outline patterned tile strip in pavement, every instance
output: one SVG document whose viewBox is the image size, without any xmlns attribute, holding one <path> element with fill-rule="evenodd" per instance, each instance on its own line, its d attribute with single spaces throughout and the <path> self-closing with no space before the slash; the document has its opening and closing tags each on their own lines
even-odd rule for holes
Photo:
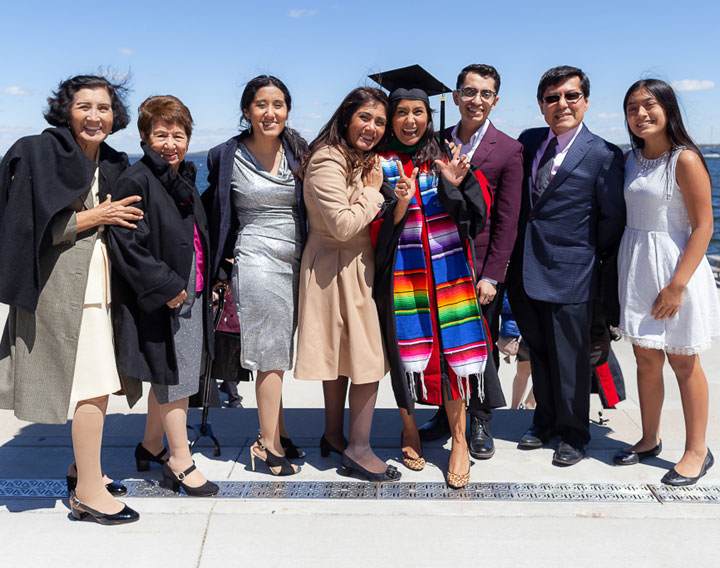
<svg viewBox="0 0 720 568">
<path fill-rule="evenodd" d="M 321 482 L 271 482 L 221 481 L 219 499 L 299 499 L 426 500 L 558 502 L 695 503 L 720 503 L 720 485 L 675 488 L 659 485 L 608 483 L 515 483 L 511 482 L 471 483 L 463 490 L 454 490 L 439 482 L 411 483 Z M 0 479 L 0 498 L 67 498 L 67 493 L 64 481 L 57 479 Z M 177 495 L 151 481 L 141 480 L 125 480 L 124 484 L 128 487 L 128 497 L 173 498 Z"/>
</svg>

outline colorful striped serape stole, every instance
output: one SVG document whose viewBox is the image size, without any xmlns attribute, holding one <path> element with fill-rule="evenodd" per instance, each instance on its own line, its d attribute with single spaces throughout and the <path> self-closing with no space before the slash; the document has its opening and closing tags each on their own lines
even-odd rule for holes
<svg viewBox="0 0 720 568">
<path fill-rule="evenodd" d="M 406 221 L 399 239 L 394 268 L 393 289 L 397 339 L 400 355 L 411 391 L 416 400 L 414 373 L 419 373 L 424 397 L 426 397 L 423 373 L 430 359 L 434 339 L 428 285 L 434 285 L 437 304 L 441 352 L 457 376 L 459 390 L 464 398 L 470 398 L 470 376 L 479 381 L 478 392 L 482 395 L 482 376 L 487 358 L 486 335 L 475 292 L 472 274 L 456 224 L 443 207 L 438 196 L 438 177 L 427 164 L 423 164 L 417 177 L 418 190 L 409 205 Z M 392 156 L 382 160 L 384 175 L 393 188 L 399 179 L 396 158 Z M 431 272 L 427 265 L 423 237 L 423 230 L 427 231 Z M 419 194 L 421 206 L 417 199 Z"/>
</svg>

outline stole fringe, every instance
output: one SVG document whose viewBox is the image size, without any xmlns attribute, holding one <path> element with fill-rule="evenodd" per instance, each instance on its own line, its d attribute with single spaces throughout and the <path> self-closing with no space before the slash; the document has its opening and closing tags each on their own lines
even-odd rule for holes
<svg viewBox="0 0 720 568">
<path fill-rule="evenodd" d="M 419 400 L 417 394 L 415 379 L 415 372 L 411 371 L 406 371 L 405 375 L 411 397 L 416 402 Z M 422 391 L 422 396 L 423 400 L 427 400 L 428 393 L 425 381 L 424 372 L 418 372 Z"/>
</svg>

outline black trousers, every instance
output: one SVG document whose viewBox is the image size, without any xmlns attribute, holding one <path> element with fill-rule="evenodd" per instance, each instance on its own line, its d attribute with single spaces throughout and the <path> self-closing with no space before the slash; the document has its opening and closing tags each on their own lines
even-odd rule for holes
<svg viewBox="0 0 720 568">
<path fill-rule="evenodd" d="M 497 348 L 497 343 L 499 335 L 500 321 L 500 316 L 502 311 L 503 297 L 505 293 L 505 285 L 499 282 L 496 287 L 497 292 L 494 298 L 489 304 L 481 305 L 481 309 L 489 328 L 493 347 L 492 356 L 495 365 L 495 369 L 499 372 L 500 357 Z M 483 402 L 473 399 L 470 404 L 470 414 L 488 424 L 491 419 L 492 415 L 492 408 L 487 401 Z"/>
<path fill-rule="evenodd" d="M 533 392 L 537 403 L 533 418 L 534 427 L 542 431 L 554 431 L 566 442 L 577 448 L 582 448 L 590 441 L 589 422 L 589 402 L 591 382 L 590 345 L 590 331 L 592 315 L 592 303 L 562 304 L 551 303 L 535 300 L 529 297 L 521 286 L 512 286 L 509 291 L 509 299 L 522 336 L 529 348 L 532 371 Z"/>
</svg>

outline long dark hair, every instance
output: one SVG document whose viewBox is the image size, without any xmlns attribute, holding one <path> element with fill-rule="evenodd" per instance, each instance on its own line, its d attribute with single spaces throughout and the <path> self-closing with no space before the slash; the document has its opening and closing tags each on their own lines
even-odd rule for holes
<svg viewBox="0 0 720 568">
<path fill-rule="evenodd" d="M 360 107 L 373 102 L 381 104 L 384 108 L 388 117 L 390 116 L 388 98 L 383 91 L 375 88 L 365 87 L 358 87 L 349 92 L 329 120 L 321 129 L 317 136 L 310 145 L 310 155 L 323 146 L 333 146 L 341 152 L 347 161 L 349 167 L 347 177 L 349 183 L 359 168 L 364 176 L 375 166 L 375 152 L 365 152 L 351 147 L 346 138 L 347 130 L 353 115 Z M 388 129 L 386 128 L 385 137 L 387 136 Z"/>
<path fill-rule="evenodd" d="M 241 138 L 250 136 L 250 123 L 245 117 L 244 113 L 248 110 L 258 91 L 263 88 L 272 86 L 278 88 L 283 94 L 288 113 L 292 108 L 292 98 L 288 88 L 279 78 L 271 75 L 259 75 L 248 82 L 245 87 L 241 96 L 240 108 L 243 115 L 240 123 L 241 133 Z M 286 125 L 280 136 L 281 141 L 290 148 L 298 164 L 298 171 L 293 171 L 293 174 L 297 176 L 301 173 L 299 165 L 303 163 L 308 152 L 308 145 L 304 138 L 295 130 Z"/>
<path fill-rule="evenodd" d="M 425 107 L 428 117 L 428 121 L 425 132 L 416 146 L 417 148 L 413 157 L 413 163 L 417 166 L 428 161 L 432 162 L 436 159 L 443 157 L 443 153 L 438 143 L 434 128 L 432 117 L 433 111 L 426 101 L 422 101 Z M 400 103 L 404 99 L 397 99 L 390 102 L 390 126 L 389 140 L 397 139 L 392 124 L 392 119 Z M 387 148 L 390 144 L 387 144 L 383 147 Z"/>
<path fill-rule="evenodd" d="M 706 170 L 708 168 L 700 150 L 688 133 L 684 125 L 677 97 L 672 87 L 667 83 L 659 79 L 650 78 L 637 81 L 631 85 L 625 95 L 623 102 L 623 109 L 627 131 L 630 137 L 634 153 L 640 150 L 645 146 L 644 140 L 632 133 L 627 118 L 627 105 L 631 95 L 641 89 L 646 89 L 657 101 L 665 113 L 667 121 L 666 126 L 666 132 L 674 150 L 680 147 L 684 147 L 695 152 L 700 158 Z"/>
</svg>

